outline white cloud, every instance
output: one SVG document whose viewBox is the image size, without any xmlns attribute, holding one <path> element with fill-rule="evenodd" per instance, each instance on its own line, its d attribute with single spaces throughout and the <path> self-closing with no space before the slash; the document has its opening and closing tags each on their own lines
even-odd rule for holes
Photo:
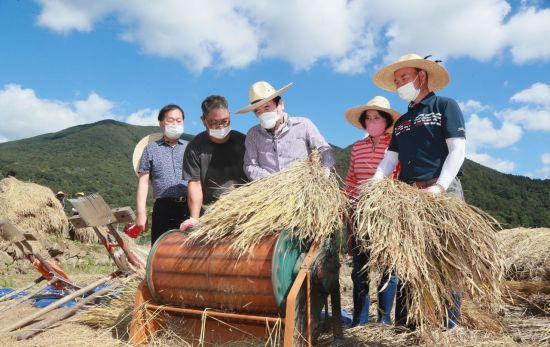
<svg viewBox="0 0 550 347">
<path fill-rule="evenodd" d="M 465 102 L 458 102 L 459 106 L 463 113 L 469 113 L 480 112 L 491 109 L 490 108 L 490 107 L 486 105 L 483 105 L 480 101 L 469 99 L 471 100 L 469 100 Z"/>
<path fill-rule="evenodd" d="M 527 7 L 512 17 L 504 28 L 504 30 L 514 61 L 521 64 L 527 62 L 541 59 L 546 61 L 550 59 L 550 45 L 543 43 L 547 42 L 550 34 L 550 8 L 539 10 L 533 7 Z"/>
<path fill-rule="evenodd" d="M 494 157 L 486 153 L 480 153 L 479 148 L 506 148 L 518 142 L 521 138 L 522 134 L 522 130 L 520 126 L 505 121 L 500 128 L 495 128 L 493 122 L 488 118 L 481 117 L 474 113 L 470 117 L 466 124 L 467 141 L 466 142 L 466 156 L 470 159 L 483 165 L 504 173 L 511 173 L 515 167 L 515 163 L 512 161 Z M 478 106 L 482 104 L 477 102 L 472 105 Z"/>
<path fill-rule="evenodd" d="M 520 91 L 513 95 L 510 100 L 514 102 L 521 102 L 544 106 L 546 109 L 550 109 L 550 85 L 541 82 L 537 82 L 528 88 Z"/>
<path fill-rule="evenodd" d="M 129 115 L 126 120 L 128 124 L 147 126 L 153 125 L 154 126 L 158 126 L 158 114 L 159 110 L 146 108 L 147 109 L 142 109 Z"/>
<path fill-rule="evenodd" d="M 432 54 L 436 58 L 445 60 L 449 58 L 467 57 L 484 61 L 490 59 L 500 52 L 505 44 L 505 37 L 502 29 L 504 20 L 511 10 L 510 5 L 505 1 L 496 1 L 492 0 L 484 1 L 473 0 L 461 1 L 433 1 L 427 6 L 425 0 L 419 0 L 403 2 L 398 0 L 376 1 L 376 7 L 374 11 L 387 21 L 388 27 L 386 35 L 389 39 L 386 60 L 394 60 L 405 53 L 414 52 L 421 54 Z"/>
<path fill-rule="evenodd" d="M 532 85 L 528 88 L 515 93 L 510 99 L 511 102 L 525 103 L 526 105 L 516 108 L 510 108 L 495 112 L 496 116 L 503 121 L 520 125 L 527 130 L 534 131 L 550 131 L 550 85 L 538 82 Z"/>
<path fill-rule="evenodd" d="M 538 170 L 537 169 L 536 175 L 538 178 L 543 179 L 550 179 L 550 166 L 546 166 L 542 168 Z"/>
<path fill-rule="evenodd" d="M 439 59 L 466 57 L 483 61 L 498 57 L 509 50 L 517 63 L 550 59 L 550 45 L 541 44 L 550 34 L 550 9 L 541 9 L 539 3 L 525 3 L 514 11 L 506 0 L 473 0 L 431 1 L 428 7 L 425 0 L 295 0 L 266 1 L 248 0 L 158 0 L 153 4 L 146 0 L 124 1 L 97 0 L 93 1 L 55 0 L 38 0 L 42 6 L 37 23 L 60 33 L 68 33 L 74 30 L 88 32 L 105 17 L 112 17 L 121 24 L 120 38 L 136 43 L 144 53 L 179 60 L 191 71 L 200 71 L 206 67 L 225 68 L 243 68 L 260 59 L 267 58 L 281 59 L 300 69 L 307 69 L 319 61 L 326 62 L 340 73 L 360 73 L 377 57 L 384 56 L 386 60 L 392 60 L 405 53 L 432 54 Z"/>
<path fill-rule="evenodd" d="M 493 157 L 485 153 L 471 153 L 466 156 L 470 159 L 478 163 L 504 173 L 510 173 L 514 170 L 515 166 L 514 162 Z"/>
<path fill-rule="evenodd" d="M 76 125 L 95 122 L 104 119 L 112 119 L 125 120 L 137 125 L 157 125 L 156 116 L 157 111 L 148 109 L 140 110 L 128 116 L 118 115 L 113 112 L 115 104 L 94 92 L 90 93 L 86 99 L 66 101 L 43 99 L 39 98 L 32 89 L 24 88 L 16 84 L 9 84 L 0 89 L 0 134 L 0 142 L 15 140 L 61 130 Z M 151 123 L 154 115 L 155 122 Z"/>
<path fill-rule="evenodd" d="M 0 129 L 0 136 L 10 140 L 28 137 L 48 132 L 60 130 L 77 124 L 78 115 L 70 104 L 55 100 L 41 99 L 37 97 L 32 89 L 24 89 L 15 84 L 7 84 L 0 92 L 0 119 L 2 126 Z"/>
<path fill-rule="evenodd" d="M 520 125 L 527 130 L 534 131 L 550 131 L 550 110 L 533 108 L 531 107 L 522 107 L 518 109 L 506 109 L 495 113 L 500 120 L 501 118 L 504 122 L 508 122 Z"/>
<path fill-rule="evenodd" d="M 521 127 L 515 124 L 508 122 L 503 123 L 500 129 L 495 128 L 491 120 L 487 118 L 480 117 L 476 114 L 472 114 L 466 124 L 467 144 L 467 148 L 469 152 L 476 152 L 479 147 L 502 148 L 508 147 L 516 143 L 521 139 L 522 133 Z"/>
<path fill-rule="evenodd" d="M 545 153 L 541 155 L 541 159 L 542 163 L 546 165 L 550 165 L 550 153 Z"/>
</svg>

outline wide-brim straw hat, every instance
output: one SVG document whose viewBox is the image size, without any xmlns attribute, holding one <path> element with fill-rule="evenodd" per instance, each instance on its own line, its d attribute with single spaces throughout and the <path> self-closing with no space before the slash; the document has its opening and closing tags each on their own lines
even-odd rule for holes
<svg viewBox="0 0 550 347">
<path fill-rule="evenodd" d="M 271 100 L 287 91 L 293 84 L 292 82 L 277 90 L 270 84 L 265 81 L 260 81 L 255 83 L 250 87 L 249 92 L 249 98 L 250 104 L 236 112 L 237 114 L 241 114 L 249 112 L 257 108 L 262 106 Z"/>
<path fill-rule="evenodd" d="M 136 145 L 133 152 L 132 161 L 134 170 L 136 174 L 137 176 L 138 174 L 139 164 L 144 150 L 147 145 L 151 143 L 159 140 L 163 138 L 163 134 L 161 133 L 153 133 L 151 134 L 146 136 L 141 139 Z"/>
<path fill-rule="evenodd" d="M 401 116 L 400 113 L 392 109 L 389 101 L 385 97 L 381 96 L 376 96 L 365 105 L 355 106 L 350 108 L 345 112 L 345 116 L 346 120 L 354 126 L 360 129 L 365 130 L 365 129 L 360 122 L 359 119 L 363 111 L 368 110 L 374 110 L 386 112 L 391 115 L 393 121 L 392 126 L 399 117 Z M 391 132 L 392 128 L 393 127 L 389 127 L 385 132 Z"/>
<path fill-rule="evenodd" d="M 374 84 L 385 90 L 396 92 L 397 90 L 394 80 L 394 72 L 402 68 L 408 67 L 417 68 L 426 71 L 428 75 L 428 88 L 430 91 L 434 91 L 444 88 L 449 82 L 449 75 L 446 69 L 436 62 L 423 58 L 416 54 L 407 54 L 400 57 L 398 61 L 386 66 L 378 71 L 374 76 L 373 79 Z"/>
<path fill-rule="evenodd" d="M 65 193 L 63 191 L 59 191 L 54 195 L 58 196 L 62 195 L 65 196 Z"/>
</svg>

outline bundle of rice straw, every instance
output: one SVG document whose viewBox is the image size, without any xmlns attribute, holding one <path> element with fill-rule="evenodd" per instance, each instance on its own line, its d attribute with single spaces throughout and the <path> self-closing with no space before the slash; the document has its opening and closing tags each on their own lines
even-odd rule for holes
<svg viewBox="0 0 550 347">
<path fill-rule="evenodd" d="M 34 232 L 38 234 L 51 234 L 59 236 L 67 236 L 68 230 L 68 220 L 59 201 L 55 196 L 51 189 L 34 183 L 20 181 L 11 177 L 0 180 L 0 216 L 7 219 L 24 231 Z"/>
<path fill-rule="evenodd" d="M 546 280 L 550 282 L 550 228 L 539 228 L 533 229 L 519 228 L 500 231 L 497 235 L 497 238 L 504 257 L 505 264 L 506 278 L 512 280 L 524 281 L 527 280 Z"/>
<path fill-rule="evenodd" d="M 399 279 L 410 291 L 408 302 L 409 313 L 408 320 L 414 322 L 422 330 L 426 323 L 440 327 L 444 321 L 449 304 L 453 302 L 452 292 L 462 294 L 465 300 L 474 300 L 496 308 L 500 307 L 502 302 L 500 286 L 503 275 L 503 262 L 497 247 L 495 227 L 498 223 L 487 214 L 448 194 L 437 195 L 421 193 L 418 189 L 401 182 L 387 179 L 388 180 L 370 181 L 362 186 L 355 213 L 356 235 L 360 249 L 371 253 L 369 265 L 372 269 L 395 271 Z"/>
<path fill-rule="evenodd" d="M 191 242 L 213 243 L 227 238 L 231 244 L 231 250 L 241 255 L 249 251 L 264 237 L 278 234 L 286 230 L 294 237 L 304 242 L 322 239 L 331 235 L 335 230 L 339 230 L 343 227 L 342 217 L 345 213 L 347 201 L 340 189 L 338 179 L 333 173 L 329 176 L 321 164 L 320 155 L 315 151 L 309 158 L 279 172 L 236 188 L 222 195 L 207 211 L 200 219 L 198 224 L 190 234 Z"/>
</svg>

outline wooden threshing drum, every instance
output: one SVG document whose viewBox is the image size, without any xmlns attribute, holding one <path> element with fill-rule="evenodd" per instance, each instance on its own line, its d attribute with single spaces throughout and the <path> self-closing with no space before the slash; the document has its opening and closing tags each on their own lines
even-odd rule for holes
<svg viewBox="0 0 550 347">
<path fill-rule="evenodd" d="M 274 288 L 273 278 L 278 273 L 274 271 L 273 258 L 278 236 L 265 238 L 254 249 L 252 255 L 245 255 L 240 258 L 230 252 L 228 242 L 222 242 L 216 245 L 200 246 L 186 244 L 188 237 L 180 232 L 174 231 L 166 234 L 156 242 L 151 251 L 148 259 L 146 279 L 149 290 L 156 303 L 181 307 L 210 308 L 230 312 L 265 314 L 271 316 L 278 316 L 281 302 L 277 299 L 275 287 L 279 285 L 277 281 Z"/>
</svg>

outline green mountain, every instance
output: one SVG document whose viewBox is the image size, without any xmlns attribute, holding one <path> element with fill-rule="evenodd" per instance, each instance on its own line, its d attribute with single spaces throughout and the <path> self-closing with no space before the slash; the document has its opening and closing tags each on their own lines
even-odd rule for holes
<svg viewBox="0 0 550 347">
<path fill-rule="evenodd" d="M 146 126 L 136 126 L 112 120 L 105 120 L 95 123 L 72 127 L 58 132 L 0 144 L 0 169 L 3 173 L 10 169 L 15 170 L 19 179 L 38 183 L 49 187 L 55 191 L 62 190 L 70 195 L 83 190 L 86 193 L 99 192 L 112 207 L 127 205 L 133 206 L 137 181 L 131 162 L 134 146 L 145 135 L 159 131 L 158 127 Z M 489 212 L 507 227 L 523 226 L 528 227 L 550 227 L 550 180 L 534 180 L 526 177 L 503 174 L 466 159 L 465 174 L 462 181 L 467 201 Z M 351 147 L 341 148 L 333 145 L 338 171 L 343 178 L 347 170 Z M 187 139 L 191 139 L 192 135 L 183 135 Z"/>
<path fill-rule="evenodd" d="M 132 156 L 134 147 L 140 139 L 151 133 L 161 131 L 157 126 L 135 126 L 112 120 L 104 120 L 96 123 L 72 127 L 55 133 L 51 133 L 21 140 L 8 142 L 0 144 L 0 167 L 3 173 L 12 168 L 16 171 L 18 179 L 35 182 L 49 187 L 55 192 L 61 190 L 69 196 L 81 191 L 88 193 L 99 192 L 112 207 L 126 205 L 134 206 L 137 179 L 132 166 Z M 189 135 L 183 135 L 189 139 L 193 137 Z"/>
</svg>

